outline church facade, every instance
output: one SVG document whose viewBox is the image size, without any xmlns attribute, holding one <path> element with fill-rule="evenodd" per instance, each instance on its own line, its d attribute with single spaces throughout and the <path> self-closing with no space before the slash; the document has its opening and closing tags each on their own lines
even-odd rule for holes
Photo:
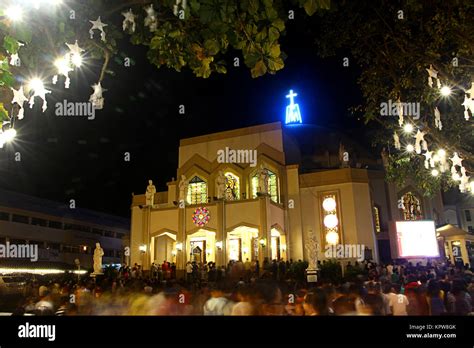
<svg viewBox="0 0 474 348">
<path fill-rule="evenodd" d="M 354 164 L 345 156 L 351 156 L 351 152 L 342 152 L 339 144 L 339 154 L 329 151 L 310 157 L 313 162 L 324 163 L 319 168 L 309 170 L 298 155 L 296 140 L 298 132 L 278 122 L 184 139 L 180 141 L 177 180 L 167 182 L 168 191 L 158 193 L 150 182 L 145 194 L 133 195 L 131 212 L 130 264 L 142 264 L 146 271 L 152 263 L 175 262 L 178 270 L 183 270 L 188 261 L 215 262 L 218 266 L 227 264 L 231 260 L 251 261 L 269 259 L 308 259 L 308 241 L 316 239 L 318 243 L 318 260 L 326 259 L 328 246 L 337 244 L 362 246 L 366 258 L 378 261 L 397 257 L 395 220 L 432 219 L 440 223 L 443 209 L 440 195 L 428 199 L 411 187 L 398 188 L 386 182 L 381 162 L 358 159 Z"/>
</svg>

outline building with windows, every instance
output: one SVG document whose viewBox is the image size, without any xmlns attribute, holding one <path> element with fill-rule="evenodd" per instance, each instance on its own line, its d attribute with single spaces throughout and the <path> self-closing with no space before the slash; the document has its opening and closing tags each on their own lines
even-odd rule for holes
<svg viewBox="0 0 474 348">
<path fill-rule="evenodd" d="M 80 208 L 72 209 L 67 205 L 14 192 L 0 189 L 0 244 L 38 244 L 38 262 L 33 262 L 22 260 L 0 259 L 0 267 L 9 267 L 34 268 L 74 269 L 76 258 L 80 261 L 81 268 L 87 269 L 92 267 L 95 244 L 99 242 L 104 251 L 103 264 L 116 264 L 124 261 L 124 244 L 128 244 L 130 224 L 128 219 Z"/>
<path fill-rule="evenodd" d="M 167 183 L 168 191 L 155 193 L 153 205 L 147 205 L 145 195 L 134 195 L 131 207 L 131 262 L 141 264 L 148 270 L 152 262 L 174 261 L 182 271 L 187 261 L 215 262 L 221 266 L 232 260 L 259 260 L 260 264 L 265 259 L 307 259 L 306 242 L 314 234 L 319 244 L 319 259 L 324 259 L 326 246 L 336 244 L 356 244 L 365 246 L 365 257 L 385 261 L 397 257 L 395 221 L 433 219 L 439 224 L 443 213 L 441 195 L 428 198 L 412 186 L 398 187 L 385 181 L 382 161 L 348 136 L 323 128 L 308 125 L 285 126 L 277 122 L 189 138 L 180 140 L 177 179 Z"/>
</svg>

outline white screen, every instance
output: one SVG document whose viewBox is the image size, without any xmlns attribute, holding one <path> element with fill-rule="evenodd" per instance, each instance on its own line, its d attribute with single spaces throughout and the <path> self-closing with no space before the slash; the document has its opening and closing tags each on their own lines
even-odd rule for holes
<svg viewBox="0 0 474 348">
<path fill-rule="evenodd" d="M 396 224 L 398 253 L 400 258 L 415 257 L 439 257 L 439 252 L 434 221 L 397 221 Z"/>
</svg>

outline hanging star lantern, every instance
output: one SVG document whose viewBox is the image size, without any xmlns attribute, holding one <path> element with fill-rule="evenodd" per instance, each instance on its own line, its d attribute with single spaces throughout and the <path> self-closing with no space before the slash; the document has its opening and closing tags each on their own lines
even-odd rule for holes
<svg viewBox="0 0 474 348">
<path fill-rule="evenodd" d="M 176 16 L 178 16 L 180 6 L 185 12 L 186 8 L 187 4 L 186 5 L 186 0 L 176 0 L 176 2 L 174 6 L 173 7 L 173 14 Z"/>
<path fill-rule="evenodd" d="M 43 101 L 42 112 L 43 110 L 44 113 L 47 108 L 47 104 L 46 95 L 52 92 L 44 88 L 44 86 L 42 82 L 38 81 L 40 82 L 35 83 L 33 88 L 34 94 L 30 97 L 29 104 L 32 109 L 34 105 L 34 101 L 35 97 L 40 97 Z"/>
<path fill-rule="evenodd" d="M 465 91 L 466 94 L 469 94 L 471 100 L 472 99 L 474 98 L 474 82 L 471 82 L 471 87 L 470 89 Z"/>
<path fill-rule="evenodd" d="M 126 31 L 128 27 L 129 29 L 130 27 L 131 32 L 134 33 L 136 29 L 135 16 L 130 8 L 127 12 L 122 12 L 123 17 L 124 15 L 123 26 L 123 31 Z"/>
<path fill-rule="evenodd" d="M 469 109 L 474 116 L 474 102 L 472 99 L 468 98 L 466 94 L 465 93 L 465 98 L 463 103 L 461 104 L 463 105 L 465 110 L 464 113 L 465 119 L 468 121 L 470 118 L 469 111 L 468 111 Z"/>
<path fill-rule="evenodd" d="M 63 58 L 59 58 L 55 63 L 58 72 L 57 74 L 53 76 L 52 83 L 56 84 L 58 80 L 58 76 L 61 75 L 65 76 L 65 89 L 69 88 L 70 84 L 70 80 L 69 73 L 70 72 L 74 70 L 70 67 L 69 59 L 69 55 L 65 55 Z"/>
<path fill-rule="evenodd" d="M 425 159 L 424 164 L 426 169 L 429 169 L 429 167 L 434 168 L 435 166 L 435 165 L 433 157 L 433 151 L 427 151 L 423 154 L 425 157 Z"/>
<path fill-rule="evenodd" d="M 415 142 L 415 150 L 417 154 L 420 154 L 422 149 L 426 151 L 427 149 L 427 143 L 424 138 L 425 133 L 418 130 L 416 135 L 413 137 L 416 139 Z"/>
<path fill-rule="evenodd" d="M 466 192 L 466 191 L 469 187 L 469 179 L 470 177 L 466 175 L 466 169 L 463 167 L 461 167 L 461 171 L 462 175 L 461 175 L 459 188 L 461 192 L 462 193 Z"/>
<path fill-rule="evenodd" d="M 10 60 L 9 64 L 13 66 L 19 66 L 20 64 L 20 59 L 18 54 L 12 54 L 10 58 Z"/>
<path fill-rule="evenodd" d="M 393 137 L 394 141 L 394 145 L 397 150 L 400 150 L 401 148 L 401 146 L 398 134 L 395 132 L 394 131 Z"/>
<path fill-rule="evenodd" d="M 441 84 L 439 79 L 438 76 L 438 71 L 434 69 L 431 63 L 429 69 L 426 69 L 428 73 L 428 85 L 431 87 L 433 87 L 433 79 L 436 79 L 437 81 L 437 87 L 440 88 L 441 88 Z"/>
<path fill-rule="evenodd" d="M 454 152 L 454 154 L 452 158 L 449 159 L 452 161 L 452 167 L 458 166 L 462 167 L 462 161 L 463 161 L 459 156 L 457 152 Z"/>
<path fill-rule="evenodd" d="M 436 107 L 434 111 L 435 113 L 435 127 L 439 129 L 439 130 L 443 130 L 442 129 L 441 114 L 440 113 L 437 107 Z"/>
<path fill-rule="evenodd" d="M 146 10 L 147 15 L 144 21 L 144 25 L 148 27 L 149 27 L 150 32 L 153 32 L 157 30 L 157 24 L 158 26 L 156 15 L 156 13 L 153 7 L 153 4 L 152 4 L 148 7 L 144 8 L 145 12 Z"/>
<path fill-rule="evenodd" d="M 18 115 L 18 119 L 23 119 L 24 115 L 24 111 L 23 104 L 29 99 L 24 95 L 24 91 L 23 86 L 21 86 L 18 91 L 12 88 L 11 89 L 14 95 L 11 104 L 17 103 L 19 105 L 20 109 Z"/>
<path fill-rule="evenodd" d="M 404 122 L 403 107 L 399 97 L 399 99 L 397 101 L 396 105 L 398 117 L 399 117 L 399 126 L 402 127 Z"/>
<path fill-rule="evenodd" d="M 70 54 L 74 55 L 78 55 L 80 56 L 82 52 L 86 51 L 80 47 L 79 47 L 77 39 L 74 44 L 70 44 L 66 43 L 70 51 Z"/>
<path fill-rule="evenodd" d="M 103 109 L 104 103 L 103 92 L 105 91 L 102 87 L 100 81 L 99 83 L 92 86 L 92 87 L 94 91 L 89 100 L 93 105 L 95 109 Z"/>
<path fill-rule="evenodd" d="M 101 33 L 101 39 L 104 43 L 106 40 L 106 35 L 104 29 L 104 28 L 109 26 L 101 21 L 101 19 L 100 15 L 96 21 L 88 21 L 93 24 L 92 25 L 91 29 L 89 30 L 90 38 L 93 39 L 94 35 L 94 30 L 99 30 Z"/>
</svg>

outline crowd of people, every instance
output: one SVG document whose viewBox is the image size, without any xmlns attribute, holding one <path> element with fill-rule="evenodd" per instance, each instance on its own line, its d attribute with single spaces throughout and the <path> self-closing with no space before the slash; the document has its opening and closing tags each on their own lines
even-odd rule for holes
<svg viewBox="0 0 474 348">
<path fill-rule="evenodd" d="M 367 261 L 346 265 L 340 278 L 327 277 L 328 262 L 319 263 L 320 272 L 317 283 L 307 283 L 304 274 L 307 263 L 303 261 L 265 260 L 261 265 L 247 260 L 228 263 L 227 267 L 218 267 L 213 263 L 188 262 L 185 276 L 176 277 L 176 265 L 165 261 L 160 265 L 154 264 L 150 272 L 144 272 L 139 265 L 125 266 L 95 278 L 85 277 L 79 278 L 75 275 L 59 278 L 31 279 L 24 299 L 19 304 L 13 315 L 32 313 L 39 315 L 273 315 L 288 316 L 339 315 L 472 315 L 474 300 L 474 283 L 473 270 L 467 266 L 455 266 L 449 263 L 429 262 L 425 265 L 408 263 L 398 264 L 390 263 L 385 265 Z"/>
</svg>

